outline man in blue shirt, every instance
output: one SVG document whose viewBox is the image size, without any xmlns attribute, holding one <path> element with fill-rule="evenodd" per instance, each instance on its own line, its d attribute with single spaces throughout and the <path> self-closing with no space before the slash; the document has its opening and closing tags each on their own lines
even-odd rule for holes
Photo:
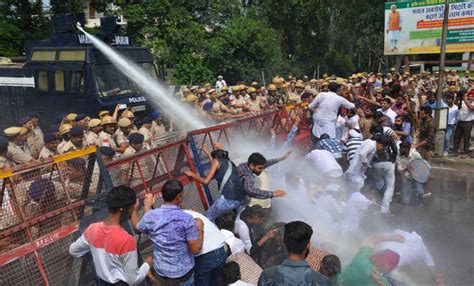
<svg viewBox="0 0 474 286">
<path fill-rule="evenodd" d="M 288 257 L 281 265 L 265 269 L 260 276 L 258 283 L 259 286 L 281 286 L 304 285 L 312 286 L 331 285 L 330 280 L 321 274 L 313 270 L 305 260 L 309 253 L 310 247 L 311 245 L 310 240 L 313 232 L 311 227 L 307 224 L 301 221 L 295 221 L 286 224 L 284 228 L 284 243 L 288 251 Z"/>
<path fill-rule="evenodd" d="M 190 214 L 183 212 L 180 206 L 183 201 L 183 186 L 178 180 L 169 180 L 163 185 L 162 192 L 164 203 L 159 209 L 149 210 L 151 204 L 145 204 L 145 214 L 138 224 L 136 229 L 140 232 L 148 235 L 154 244 L 154 268 L 161 285 L 175 285 L 190 286 L 194 285 L 194 254 L 199 253 L 202 247 L 203 239 L 203 224 L 202 220 L 198 218 L 194 219 Z"/>
</svg>

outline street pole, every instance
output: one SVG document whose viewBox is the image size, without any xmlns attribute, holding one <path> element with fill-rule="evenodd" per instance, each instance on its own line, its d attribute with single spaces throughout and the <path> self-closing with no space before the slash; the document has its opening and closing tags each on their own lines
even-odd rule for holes
<svg viewBox="0 0 474 286">
<path fill-rule="evenodd" d="M 436 154 L 441 155 L 443 154 L 444 140 L 444 136 L 445 130 L 440 130 L 441 116 L 441 110 L 440 110 L 442 98 L 443 90 L 443 86 L 445 82 L 445 69 L 446 47 L 447 35 L 448 31 L 449 9 L 449 0 L 445 0 L 445 4 L 442 33 L 441 37 L 440 56 L 439 77 L 438 81 L 437 98 L 435 114 L 435 124 L 437 132 L 436 133 L 436 140 L 435 144 L 436 148 Z"/>
</svg>

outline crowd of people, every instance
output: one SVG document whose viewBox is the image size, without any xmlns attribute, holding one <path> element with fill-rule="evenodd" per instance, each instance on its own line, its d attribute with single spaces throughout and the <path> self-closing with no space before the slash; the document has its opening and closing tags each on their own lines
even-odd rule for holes
<svg viewBox="0 0 474 286">
<path fill-rule="evenodd" d="M 139 202 L 134 191 L 123 184 L 107 192 L 108 217 L 102 222 L 92 224 L 70 248 L 71 255 L 79 257 L 92 252 L 97 285 L 116 285 L 137 284 L 147 279 L 160 285 L 244 285 L 248 282 L 260 285 L 398 285 L 397 278 L 390 274 L 393 270 L 416 261 L 425 263 L 430 270 L 437 285 L 444 284 L 422 239 L 417 233 L 400 230 L 368 238 L 348 265 L 342 269 L 340 258 L 333 254 L 318 255 L 312 244 L 313 227 L 304 221 L 275 222 L 268 201 L 287 196 L 287 191 L 279 189 L 273 191 L 257 181 L 269 167 L 287 159 L 292 151 L 269 161 L 261 153 L 252 153 L 246 162 L 236 165 L 222 145 L 215 143 L 213 152 L 203 149 L 211 164 L 205 178 L 191 171 L 184 172 L 189 178 L 205 185 L 217 180 L 219 196 L 204 214 L 181 208 L 184 196 L 182 184 L 176 180 L 167 180 L 160 191 L 164 204 L 155 209 L 156 196 L 145 195 L 142 217 L 138 215 Z M 218 121 L 301 103 L 307 107 L 307 114 L 291 117 L 293 125 L 280 149 L 288 149 L 300 128 L 301 116 L 311 118 L 312 147 L 303 159 L 319 175 L 326 176 L 324 189 L 330 197 L 340 188 L 348 190 L 345 213 L 348 218 L 346 234 L 357 229 L 363 213 L 371 206 L 377 206 L 381 214 L 391 216 L 390 207 L 394 193 L 398 188 L 403 204 L 421 203 L 425 195 L 424 183 L 414 176 L 412 161 L 424 159 L 429 163 L 433 158 L 435 130 L 432 113 L 439 107 L 448 109 L 444 154 L 470 154 L 471 131 L 474 118 L 474 78 L 446 70 L 447 81 L 443 86 L 443 100 L 438 104 L 436 100 L 438 74 L 423 72 L 417 75 L 399 74 L 393 69 L 389 74 L 357 73 L 346 79 L 330 75 L 318 80 L 275 77 L 267 87 L 254 82 L 247 86 L 242 83 L 229 87 L 220 76 L 215 86 L 208 84 L 202 87 L 183 88 L 176 96 L 204 116 Z M 114 112 L 103 111 L 95 119 L 83 114 L 64 114 L 56 128 L 45 134 L 39 129 L 39 114 L 32 113 L 19 121 L 18 125 L 4 130 L 5 138 L 0 138 L 0 169 L 42 160 L 89 146 L 98 146 L 101 153 L 112 159 L 130 156 L 152 147 L 153 141 L 171 129 L 166 127 L 158 111 L 137 120 L 131 109 L 120 110 L 118 105 Z M 139 265 L 136 239 L 120 226 L 124 218 L 129 219 L 135 233 L 146 235 L 153 243 L 154 254 Z M 249 258 L 253 271 L 260 269 L 253 281 L 241 281 L 249 270 L 230 258 L 240 255 Z M 273 132 L 272 146 L 276 140 Z"/>
<path fill-rule="evenodd" d="M 155 140 L 174 130 L 171 125 L 166 127 L 159 111 L 153 111 L 147 116 L 136 118 L 133 112 L 129 109 L 121 110 L 118 104 L 112 114 L 108 111 L 101 111 L 95 119 L 87 115 L 72 113 L 60 116 L 55 124 L 50 128 L 48 133 L 44 133 L 39 125 L 40 117 L 38 113 L 31 112 L 25 117 L 20 119 L 17 126 L 9 127 L 3 131 L 5 137 L 0 137 L 0 169 L 6 169 L 21 165 L 43 161 L 58 155 L 93 146 L 99 147 L 99 151 L 106 156 L 114 159 L 123 158 L 156 147 Z"/>
</svg>

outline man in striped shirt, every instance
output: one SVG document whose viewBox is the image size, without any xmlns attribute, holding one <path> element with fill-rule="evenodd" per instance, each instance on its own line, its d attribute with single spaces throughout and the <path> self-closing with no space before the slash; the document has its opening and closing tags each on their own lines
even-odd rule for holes
<svg viewBox="0 0 474 286">
<path fill-rule="evenodd" d="M 139 268 L 137 263 L 138 257 L 137 244 L 133 236 L 128 233 L 121 226 L 121 222 L 124 218 L 128 219 L 136 215 L 137 198 L 135 193 L 131 188 L 124 186 L 119 186 L 111 189 L 107 196 L 106 200 L 109 213 L 107 218 L 103 221 L 90 225 L 82 235 L 70 246 L 69 251 L 72 256 L 81 257 L 90 252 L 91 252 L 97 277 L 96 278 L 97 285 L 118 285 L 139 284 L 145 279 L 153 263 L 152 257 L 146 258 L 144 263 Z M 150 204 L 150 200 L 147 196 L 145 200 L 145 205 Z"/>
<path fill-rule="evenodd" d="M 343 147 L 343 151 L 346 153 L 346 157 L 349 164 L 351 163 L 359 146 L 361 145 L 364 140 L 362 137 L 362 135 L 359 130 L 355 129 L 351 129 L 349 132 L 349 136 L 348 140 L 344 143 Z"/>
</svg>

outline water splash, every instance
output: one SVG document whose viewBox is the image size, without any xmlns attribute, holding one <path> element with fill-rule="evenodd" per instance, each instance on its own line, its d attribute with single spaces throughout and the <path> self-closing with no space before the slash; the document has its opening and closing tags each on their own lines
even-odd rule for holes
<svg viewBox="0 0 474 286">
<path fill-rule="evenodd" d="M 147 96 L 148 100 L 157 105 L 166 113 L 169 118 L 183 130 L 187 131 L 191 130 L 200 129 L 206 127 L 205 123 L 199 116 L 195 110 L 185 105 L 174 97 L 170 92 L 169 88 L 159 83 L 142 69 L 137 65 L 94 36 L 83 30 L 79 23 L 76 27 L 87 36 L 95 47 L 101 51 L 117 69 L 137 85 Z"/>
</svg>

